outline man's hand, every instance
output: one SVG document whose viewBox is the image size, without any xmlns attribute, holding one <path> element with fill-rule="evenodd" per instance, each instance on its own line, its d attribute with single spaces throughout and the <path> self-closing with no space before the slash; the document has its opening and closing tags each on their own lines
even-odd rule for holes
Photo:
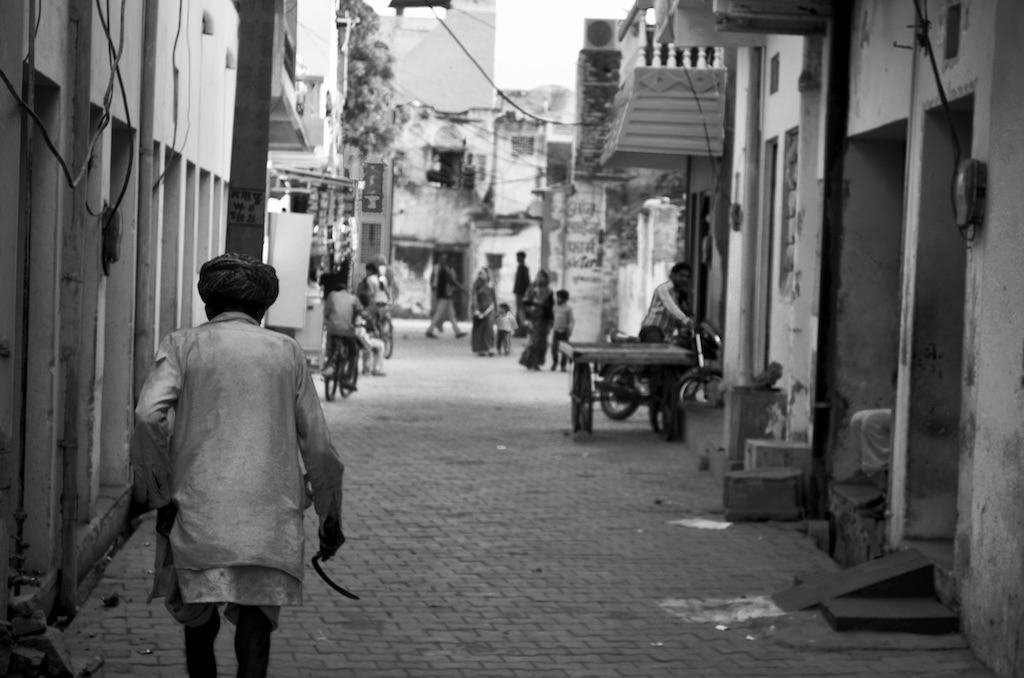
<svg viewBox="0 0 1024 678">
<path fill-rule="evenodd" d="M 157 511 L 156 531 L 160 534 L 168 538 L 177 515 L 178 510 L 176 505 L 173 501 L 160 508 Z"/>
<path fill-rule="evenodd" d="M 329 515 L 324 521 L 319 531 L 319 539 L 320 543 L 319 554 L 321 560 L 325 561 L 332 557 L 345 542 L 345 537 L 342 531 L 340 522 Z"/>
</svg>

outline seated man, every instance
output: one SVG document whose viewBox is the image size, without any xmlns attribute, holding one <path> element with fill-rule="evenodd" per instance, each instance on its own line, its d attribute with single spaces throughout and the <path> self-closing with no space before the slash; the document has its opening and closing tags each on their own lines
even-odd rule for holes
<svg viewBox="0 0 1024 678">
<path fill-rule="evenodd" d="M 858 448 L 860 459 L 860 470 L 863 475 L 882 491 L 880 495 L 858 507 L 858 514 L 879 520 L 884 518 L 886 507 L 886 494 L 888 490 L 888 472 L 892 450 L 893 409 L 872 409 L 858 411 L 851 417 L 850 426 L 853 443 Z"/>
<path fill-rule="evenodd" d="M 339 279 L 334 283 L 333 290 L 328 293 L 324 305 L 324 322 L 327 333 L 327 356 L 333 355 L 336 341 L 343 341 L 353 355 L 359 349 L 356 338 L 356 319 L 365 313 L 363 305 L 357 297 L 348 291 L 346 283 Z M 331 369 L 326 360 L 322 363 L 325 371 Z M 351 384 L 345 385 L 355 390 L 355 386 Z"/>
<path fill-rule="evenodd" d="M 669 280 L 656 288 L 647 314 L 642 323 L 639 338 L 642 343 L 659 343 L 668 340 L 677 328 L 692 332 L 694 325 L 688 301 L 688 287 L 691 275 L 691 268 L 688 263 L 678 262 L 671 268 Z"/>
<path fill-rule="evenodd" d="M 892 430 L 893 418 L 892 409 L 859 410 L 851 418 L 850 427 L 854 442 L 860 453 L 860 471 L 882 489 L 888 489 L 886 480 L 892 449 Z"/>
</svg>

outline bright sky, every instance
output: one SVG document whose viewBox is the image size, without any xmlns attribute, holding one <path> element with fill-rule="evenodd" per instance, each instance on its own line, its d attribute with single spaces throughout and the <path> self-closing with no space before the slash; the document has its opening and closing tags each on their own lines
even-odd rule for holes
<svg viewBox="0 0 1024 678">
<path fill-rule="evenodd" d="M 583 44 L 583 18 L 605 18 L 624 19 L 633 2 L 629 0 L 497 0 L 496 70 L 495 79 L 499 87 L 506 89 L 527 89 L 548 84 L 557 84 L 574 89 L 577 55 Z M 394 10 L 387 8 L 391 0 L 366 0 L 379 14 L 392 15 Z M 408 16 L 432 16 L 429 9 L 423 10 L 407 10 Z"/>
</svg>

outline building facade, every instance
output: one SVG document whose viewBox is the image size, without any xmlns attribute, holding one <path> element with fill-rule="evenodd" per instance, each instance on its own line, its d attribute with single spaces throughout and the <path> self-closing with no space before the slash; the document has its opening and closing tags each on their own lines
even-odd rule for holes
<svg viewBox="0 0 1024 678">
<path fill-rule="evenodd" d="M 128 454 L 135 395 L 161 336 L 204 319 L 194 288 L 200 263 L 223 250 L 238 46 L 238 11 L 231 1 L 116 3 L 108 16 L 93 2 L 6 3 L 0 11 L 0 66 L 12 90 L 0 91 L 0 154 L 4 159 L 0 207 L 9 217 L 0 226 L 0 274 L 6 291 L 0 304 L 0 512 L 4 534 L 11 537 L 11 571 L 6 558 L 0 559 L 0 575 L 16 585 L 15 592 L 38 595 L 46 609 L 74 610 L 77 581 L 100 559 L 127 523 L 131 482 Z"/>
<path fill-rule="evenodd" d="M 970 0 L 912 3 L 859 0 L 851 3 L 681 3 L 673 11 L 659 6 L 660 20 L 673 21 L 677 36 L 687 32 L 724 42 L 742 35 L 733 75 L 735 85 L 725 366 L 734 412 L 755 405 L 744 393 L 753 376 L 772 361 L 781 364 L 778 425 L 772 433 L 813 456 L 815 490 L 809 510 L 834 521 L 835 559 L 846 566 L 912 547 L 929 557 L 939 574 L 939 597 L 961 614 L 961 625 L 975 653 L 1001 677 L 1024 674 L 1021 607 L 1024 536 L 1017 520 L 1024 472 L 1020 456 L 1022 392 L 1020 347 L 1024 318 L 1014 301 L 1023 291 L 1020 180 L 1024 173 L 1019 147 L 1024 87 L 1011 73 L 1022 50 L 1023 11 L 1016 3 Z M 889 413 L 891 451 L 880 492 L 872 481 L 852 418 L 868 410 Z M 855 511 L 859 501 L 878 492 L 886 509 L 875 513 Z M 724 431 L 725 446 L 736 444 L 735 432 Z M 744 451 L 730 448 L 729 456 L 739 463 Z"/>
</svg>

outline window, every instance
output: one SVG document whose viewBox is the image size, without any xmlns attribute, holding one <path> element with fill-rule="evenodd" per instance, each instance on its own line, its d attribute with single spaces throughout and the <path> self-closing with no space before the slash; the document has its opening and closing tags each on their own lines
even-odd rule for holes
<svg viewBox="0 0 1024 678">
<path fill-rule="evenodd" d="M 961 3 L 956 2 L 949 5 L 946 9 L 945 34 L 944 59 L 954 59 L 958 54 L 959 50 L 961 23 Z"/>
<path fill-rule="evenodd" d="M 474 166 L 477 180 L 485 183 L 487 174 L 487 156 L 478 153 L 475 157 L 475 164 Z"/>
<path fill-rule="evenodd" d="M 780 56 L 778 52 L 772 56 L 770 63 L 770 73 L 769 77 L 770 81 L 770 85 L 769 94 L 773 94 L 777 92 L 779 87 L 780 67 Z"/>
<path fill-rule="evenodd" d="M 438 184 L 450 188 L 473 188 L 475 184 L 475 170 L 471 160 L 464 159 L 464 150 L 434 150 L 432 168 L 427 171 L 426 178 L 428 182 Z"/>
<path fill-rule="evenodd" d="M 368 261 L 376 255 L 381 253 L 382 245 L 382 227 L 380 223 L 366 222 L 362 223 L 360 243 L 360 261 Z"/>
<path fill-rule="evenodd" d="M 512 148 L 512 152 L 513 156 L 530 156 L 534 155 L 534 137 L 519 136 L 515 136 L 511 138 Z"/>
</svg>

